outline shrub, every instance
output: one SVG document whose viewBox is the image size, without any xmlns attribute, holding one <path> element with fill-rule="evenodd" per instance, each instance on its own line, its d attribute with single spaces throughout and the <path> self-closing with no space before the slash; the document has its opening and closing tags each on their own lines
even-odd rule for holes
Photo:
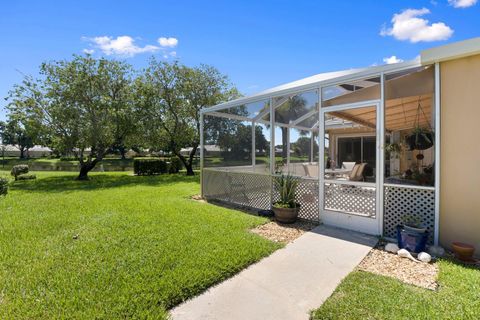
<svg viewBox="0 0 480 320">
<path fill-rule="evenodd" d="M 134 174 L 139 175 L 148 175 L 163 174 L 168 172 L 168 167 L 166 162 L 160 159 L 156 159 L 152 158 L 153 159 L 134 159 Z"/>
<path fill-rule="evenodd" d="M 8 192 L 8 179 L 1 177 L 0 178 L 0 196 L 6 196 Z"/>
<path fill-rule="evenodd" d="M 170 173 L 177 173 L 183 168 L 183 164 L 179 157 L 174 156 L 176 157 L 170 157 L 169 172 Z"/>
<path fill-rule="evenodd" d="M 36 179 L 36 175 L 34 174 L 22 174 L 18 176 L 17 176 L 16 180 L 20 181 L 29 180 L 34 180 Z"/>
<path fill-rule="evenodd" d="M 19 175 L 26 174 L 29 172 L 29 168 L 28 165 L 22 164 L 21 165 L 17 165 L 13 166 L 12 170 L 11 171 L 11 175 L 15 177 L 15 180 L 17 180 Z"/>
</svg>

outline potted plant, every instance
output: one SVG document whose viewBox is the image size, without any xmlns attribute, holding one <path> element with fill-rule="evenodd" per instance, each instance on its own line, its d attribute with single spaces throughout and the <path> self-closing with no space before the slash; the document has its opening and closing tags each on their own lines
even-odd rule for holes
<svg viewBox="0 0 480 320">
<path fill-rule="evenodd" d="M 402 145 L 399 143 L 387 143 L 385 146 L 386 156 L 390 158 L 393 158 L 398 159 L 400 154 L 402 150 Z"/>
<path fill-rule="evenodd" d="M 424 225 L 422 225 L 420 218 L 412 215 L 404 215 L 402 218 L 402 224 L 397 226 L 397 236 L 398 244 L 399 248 L 403 248 L 414 253 L 418 253 L 424 251 L 428 238 L 429 233 L 428 232 Z"/>
<path fill-rule="evenodd" d="M 434 143 L 434 134 L 431 130 L 417 126 L 416 126 L 410 135 L 406 136 L 405 140 L 411 150 L 424 150 L 428 149 L 432 147 Z"/>
<path fill-rule="evenodd" d="M 300 209 L 300 204 L 296 202 L 296 189 L 298 185 L 298 180 L 290 175 L 283 175 L 277 176 L 274 179 L 275 186 L 279 193 L 279 201 L 273 203 L 273 210 L 275 218 L 278 222 L 285 223 L 292 223 L 296 221 L 298 216 L 298 213 Z"/>
</svg>

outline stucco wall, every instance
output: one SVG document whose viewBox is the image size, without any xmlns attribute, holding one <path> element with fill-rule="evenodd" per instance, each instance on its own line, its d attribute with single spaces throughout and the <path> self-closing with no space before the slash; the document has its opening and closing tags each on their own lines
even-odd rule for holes
<svg viewBox="0 0 480 320">
<path fill-rule="evenodd" d="M 477 248 L 476 255 L 480 255 L 480 101 L 480 55 L 468 57 L 441 63 L 441 188 L 440 211 L 440 243 L 449 249 L 452 241 L 462 241 L 474 244 Z"/>
</svg>

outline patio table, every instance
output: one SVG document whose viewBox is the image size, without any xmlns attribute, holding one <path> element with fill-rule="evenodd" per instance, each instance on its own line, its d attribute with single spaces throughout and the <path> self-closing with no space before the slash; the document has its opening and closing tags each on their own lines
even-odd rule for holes
<svg viewBox="0 0 480 320">
<path fill-rule="evenodd" d="M 339 168 L 337 169 L 325 169 L 325 174 L 335 176 L 341 175 L 345 175 L 349 174 L 352 170 L 351 169 Z"/>
</svg>

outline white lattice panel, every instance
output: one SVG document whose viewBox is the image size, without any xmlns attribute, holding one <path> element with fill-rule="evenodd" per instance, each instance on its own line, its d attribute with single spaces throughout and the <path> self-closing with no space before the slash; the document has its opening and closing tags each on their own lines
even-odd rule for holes
<svg viewBox="0 0 480 320">
<path fill-rule="evenodd" d="M 271 209 L 271 198 L 272 176 L 261 174 L 257 174 L 250 172 L 234 172 L 223 170 L 203 169 L 203 189 L 204 197 L 208 199 L 221 201 L 247 207 L 258 209 Z M 301 206 L 299 217 L 304 219 L 318 221 L 319 217 L 318 192 L 318 182 L 315 180 L 298 178 L 299 182 L 296 193 L 297 199 Z M 273 201 L 278 201 L 278 192 L 274 191 L 273 196 Z"/>
<path fill-rule="evenodd" d="M 319 221 L 319 201 L 318 194 L 319 190 L 318 181 L 311 179 L 305 179 L 299 177 L 298 179 L 299 181 L 296 192 L 296 196 L 297 200 L 300 204 L 299 217 L 303 219 L 315 221 Z M 279 197 L 278 191 L 274 189 L 273 202 L 278 201 Z"/>
<path fill-rule="evenodd" d="M 324 208 L 327 210 L 331 210 L 360 215 L 371 217 L 375 217 L 376 212 L 375 207 L 376 199 L 374 187 L 364 187 L 349 185 L 329 183 L 325 183 L 324 200 L 325 203 Z"/>
<path fill-rule="evenodd" d="M 257 209 L 270 209 L 271 194 L 270 196 L 271 183 L 270 176 L 266 175 L 243 172 L 233 172 L 208 169 L 203 169 L 203 190 L 205 198 L 217 200 Z"/>
<path fill-rule="evenodd" d="M 384 236 L 394 238 L 396 238 L 396 226 L 402 223 L 402 216 L 407 215 L 412 215 L 419 218 L 422 224 L 426 226 L 430 233 L 430 241 L 432 243 L 435 220 L 435 194 L 434 190 L 402 187 L 385 186 L 384 203 Z"/>
</svg>

